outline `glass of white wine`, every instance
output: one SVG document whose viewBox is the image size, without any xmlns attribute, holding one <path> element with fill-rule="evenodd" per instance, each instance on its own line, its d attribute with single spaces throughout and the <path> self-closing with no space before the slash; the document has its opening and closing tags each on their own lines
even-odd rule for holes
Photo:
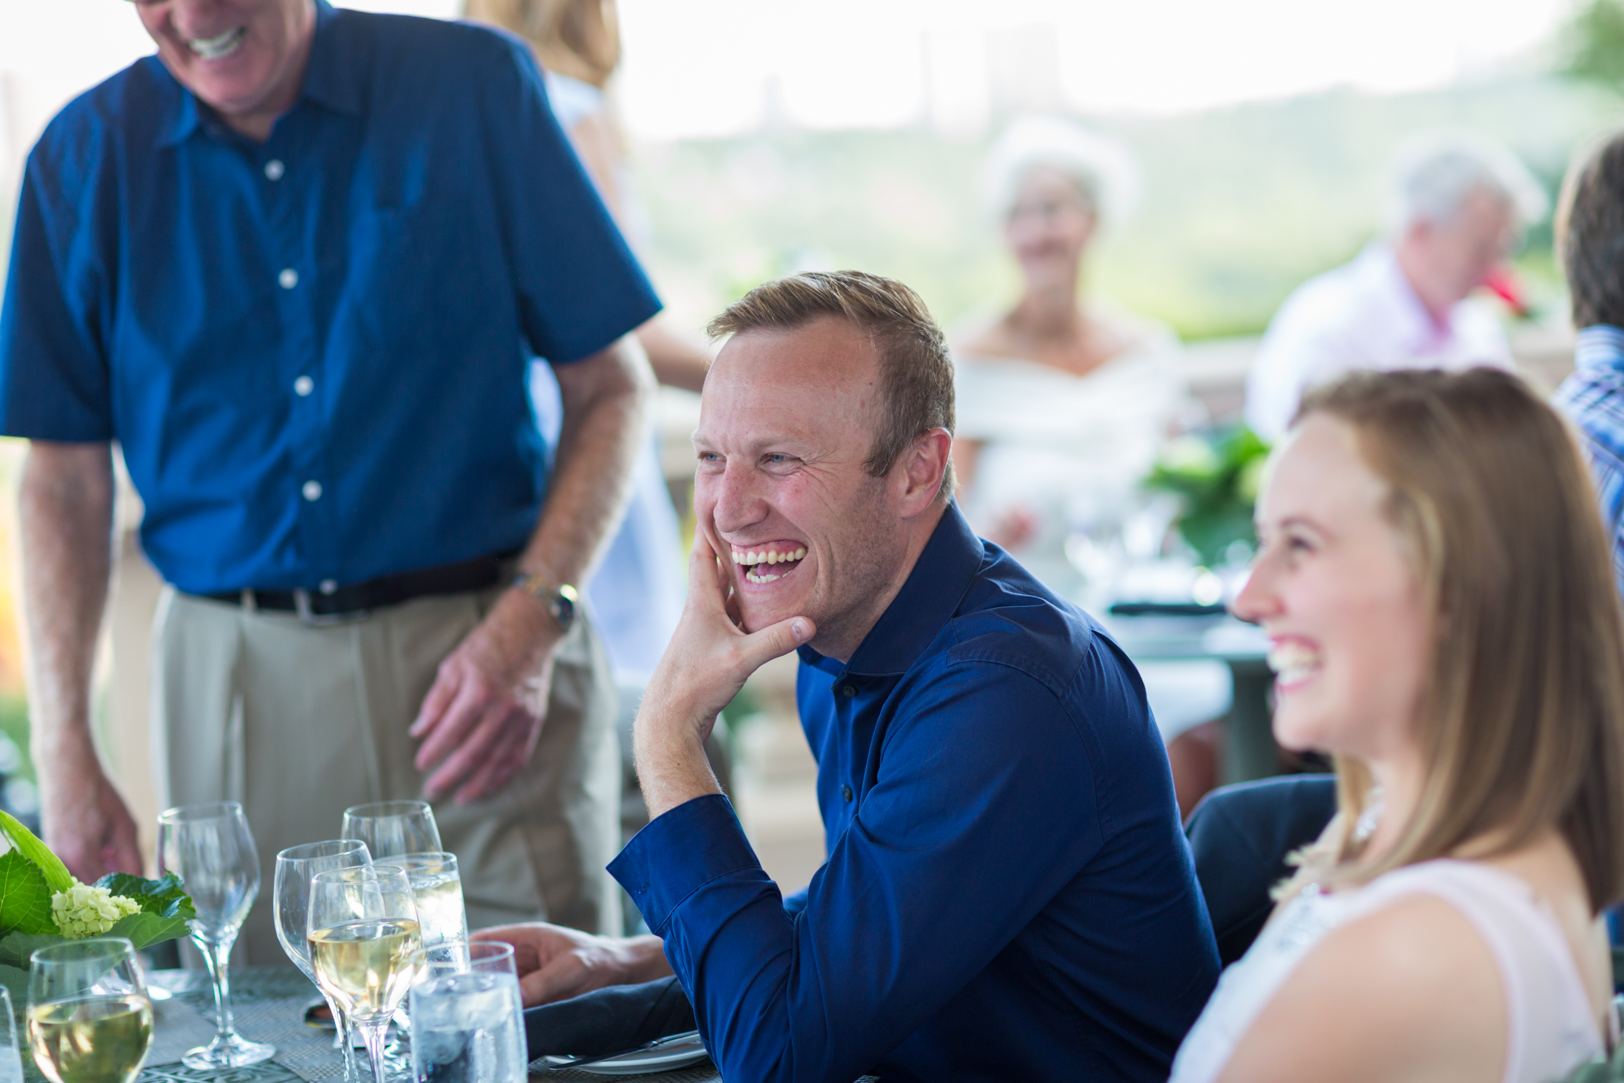
<svg viewBox="0 0 1624 1083">
<path fill-rule="evenodd" d="M 307 922 L 311 961 L 318 986 L 344 1011 L 352 1026 L 359 1030 L 368 1052 L 375 1083 L 387 1083 L 383 1044 L 390 1018 L 401 1005 L 425 962 L 417 910 L 407 873 L 398 868 L 363 866 L 317 873 L 311 880 Z"/>
<path fill-rule="evenodd" d="M 343 814 L 341 839 L 358 839 L 366 843 L 375 861 L 409 854 L 442 851 L 442 845 L 432 808 L 427 802 L 419 800 L 401 800 L 365 804 L 349 807 Z"/>
<path fill-rule="evenodd" d="M 139 1073 L 152 1043 L 153 1011 L 132 943 L 126 938 L 89 938 L 38 949 L 31 955 L 27 1017 L 28 1040 L 36 1065 L 52 1083 L 131 1083 Z"/>
<path fill-rule="evenodd" d="M 235 801 L 175 807 L 160 814 L 157 846 L 159 871 L 178 873 L 198 915 L 187 923 L 191 937 L 203 955 L 212 980 L 218 1033 L 209 1044 L 188 1051 L 181 1060 L 185 1066 L 199 1072 L 250 1065 L 269 1059 L 277 1052 L 272 1044 L 249 1041 L 236 1033 L 232 1016 L 227 966 L 230 950 L 260 888 L 260 866 L 255 844 L 241 805 Z"/>
<path fill-rule="evenodd" d="M 308 935 L 308 908 L 311 878 L 319 872 L 367 865 L 372 862 L 366 844 L 358 840 L 328 840 L 283 849 L 276 857 L 273 891 L 273 911 L 277 937 L 289 958 L 312 982 L 316 980 L 311 962 Z M 343 1055 L 346 1081 L 354 1076 L 347 1021 L 344 1013 L 331 996 L 323 992 L 333 1016 L 336 1031 L 335 1046 Z"/>
</svg>

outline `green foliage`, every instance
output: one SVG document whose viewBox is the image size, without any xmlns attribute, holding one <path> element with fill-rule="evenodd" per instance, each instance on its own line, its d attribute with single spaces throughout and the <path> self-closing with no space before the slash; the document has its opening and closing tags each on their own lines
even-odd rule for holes
<svg viewBox="0 0 1624 1083">
<path fill-rule="evenodd" d="M 67 891 L 74 885 L 74 879 L 60 859 L 10 813 L 0 811 L 0 829 L 17 852 L 38 867 L 51 891 L 56 892 Z"/>
<path fill-rule="evenodd" d="M 1223 564 L 1227 551 L 1238 542 L 1255 547 L 1253 512 L 1261 473 L 1269 448 L 1257 435 L 1243 425 L 1212 441 L 1189 435 L 1173 442 L 1145 482 L 1146 487 L 1179 495 L 1183 506 L 1177 525 L 1182 538 L 1195 549 L 1206 566 Z"/>
<path fill-rule="evenodd" d="M 56 934 L 28 934 L 13 932 L 0 939 L 0 964 L 14 966 L 27 971 L 32 952 L 40 948 L 62 943 L 64 938 Z"/>
<path fill-rule="evenodd" d="M 51 890 L 41 870 L 18 850 L 11 850 L 0 856 L 0 928 L 23 934 L 57 934 L 51 911 Z"/>
<path fill-rule="evenodd" d="M 162 918 L 178 918 L 183 921 L 196 918 L 195 909 L 178 875 L 172 872 L 155 881 L 124 873 L 112 873 L 98 880 L 95 885 L 136 902 L 144 913 Z"/>
<path fill-rule="evenodd" d="M 1567 72 L 1576 77 L 1596 83 L 1618 92 L 1624 92 L 1624 3 L 1619 0 L 1593 0 L 1576 12 L 1566 31 Z"/>
<path fill-rule="evenodd" d="M 153 944 L 186 936 L 188 932 L 187 920 L 180 917 L 165 917 L 145 911 L 123 917 L 103 935 L 113 937 L 126 937 L 138 951 Z"/>
</svg>

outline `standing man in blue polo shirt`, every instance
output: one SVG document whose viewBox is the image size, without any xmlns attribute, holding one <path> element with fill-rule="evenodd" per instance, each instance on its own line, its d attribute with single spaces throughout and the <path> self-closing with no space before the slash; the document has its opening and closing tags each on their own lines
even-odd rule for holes
<svg viewBox="0 0 1624 1083">
<path fill-rule="evenodd" d="M 32 441 L 22 480 L 22 535 L 31 654 L 31 712 L 47 840 L 81 879 L 140 867 L 133 823 L 97 759 L 89 728 L 91 663 L 108 588 L 114 442 L 145 505 L 142 546 L 168 584 L 155 631 L 153 713 L 161 794 L 166 803 L 241 800 L 257 836 L 266 887 L 279 848 L 337 835 L 344 806 L 377 799 L 434 798 L 444 845 L 458 854 L 472 923 L 532 914 L 590 930 L 617 927 L 619 906 L 603 868 L 617 841 L 612 689 L 601 649 L 573 608 L 573 594 L 621 509 L 647 381 L 645 361 L 622 340 L 659 306 L 559 130 L 528 49 L 478 26 L 336 10 L 322 0 L 136 0 L 134 9 L 159 49 L 68 105 L 29 156 L 0 325 L 0 429 Z M 563 435 L 549 474 L 525 397 L 525 365 L 538 354 L 554 362 L 564 401 Z M 264 899 L 244 930 L 251 962 L 280 959 Z"/>
<path fill-rule="evenodd" d="M 855 272 L 799 275 L 756 288 L 710 325 L 730 337 L 707 376 L 695 443 L 697 536 L 686 612 L 642 700 L 635 731 L 637 769 L 652 819 L 610 866 L 657 935 L 616 941 L 530 925 L 489 932 L 517 945 L 527 1001 L 676 971 L 725 1080 L 843 1083 L 870 1072 L 888 1080 L 1159 1081 L 1218 978 L 1217 950 L 1180 824 L 1165 752 L 1131 662 L 1084 613 L 1058 599 L 1004 552 L 976 538 L 952 501 L 953 372 L 941 333 L 917 296 L 901 284 Z M 718 713 L 756 667 L 799 647 L 799 715 L 816 761 L 828 859 L 805 890 L 785 898 L 759 865 L 704 757 L 704 741 Z"/>
</svg>

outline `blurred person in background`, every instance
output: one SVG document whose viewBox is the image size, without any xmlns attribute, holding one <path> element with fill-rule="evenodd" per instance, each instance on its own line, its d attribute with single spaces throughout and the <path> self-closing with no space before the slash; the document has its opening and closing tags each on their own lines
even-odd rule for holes
<svg viewBox="0 0 1624 1083">
<path fill-rule="evenodd" d="M 1604 523 L 1609 533 L 1615 577 L 1624 586 L 1624 133 L 1616 133 L 1594 149 L 1578 156 L 1565 182 L 1556 220 L 1556 243 L 1571 295 L 1572 321 L 1578 332 L 1575 353 L 1576 370 L 1561 386 L 1552 402 L 1575 422 L 1589 456 Z"/>
<path fill-rule="evenodd" d="M 1418 137 L 1401 148 L 1392 167 L 1384 237 L 1371 242 L 1353 262 L 1309 280 L 1289 296 L 1270 323 L 1248 377 L 1245 414 L 1248 425 L 1268 442 L 1281 438 L 1304 392 L 1350 371 L 1418 367 L 1453 369 L 1482 365 L 1512 369 L 1510 343 L 1492 306 L 1469 296 L 1488 282 L 1521 242 L 1525 228 L 1542 220 L 1549 209 L 1545 192 L 1520 161 L 1506 148 L 1468 133 L 1435 133 Z"/>
<path fill-rule="evenodd" d="M 337 9 L 322 0 L 168 0 L 132 6 L 158 50 L 65 107 L 28 158 L 0 327 L 0 429 L 32 440 L 21 482 L 21 527 L 31 649 L 30 706 L 46 840 L 82 880 L 142 867 L 128 810 L 100 765 L 90 730 L 91 667 L 109 584 L 114 440 L 144 503 L 141 546 L 167 582 L 154 630 L 152 722 L 162 803 L 240 800 L 256 836 L 266 884 L 279 849 L 336 833 L 345 806 L 379 799 L 433 798 L 443 844 L 458 855 L 471 925 L 541 914 L 583 929 L 619 930 L 619 892 L 604 870 L 619 839 L 613 675 L 589 621 L 575 619 L 573 586 L 593 564 L 622 509 L 650 380 L 640 350 L 624 336 L 657 312 L 658 302 L 558 126 L 529 50 L 483 27 Z M 538 353 L 554 363 L 564 402 L 563 436 L 549 475 L 524 391 L 527 362 Z M 253 964 L 282 959 L 267 905 L 250 912 L 241 942 Z"/>
<path fill-rule="evenodd" d="M 1134 164 L 1121 144 L 1061 118 L 1031 118 L 1014 123 L 994 145 L 984 169 L 983 183 L 1023 279 L 1023 293 L 1014 307 L 995 322 L 960 338 L 954 349 L 959 420 L 953 451 L 966 517 L 982 536 L 1004 548 L 1053 591 L 1075 601 L 1087 580 L 1067 557 L 1067 538 L 1075 532 L 1110 534 L 1133 513 L 1141 484 L 1171 432 L 1194 408 L 1175 363 L 1182 347 L 1170 327 L 1084 299 L 1081 289 L 1085 256 L 1099 229 L 1124 212 L 1136 179 Z M 1150 663 L 1140 667 L 1158 726 L 1168 744 L 1182 808 L 1186 812 L 1216 781 L 1215 737 L 1210 721 L 1228 712 L 1232 691 L 1229 669 L 1220 663 Z"/>
<path fill-rule="evenodd" d="M 1257 511 L 1262 548 L 1233 610 L 1268 631 L 1275 681 L 1274 733 L 1282 747 L 1336 755 L 1339 810 L 1317 841 L 1297 854 L 1298 873 L 1277 891 L 1278 908 L 1246 955 L 1230 967 L 1178 1054 L 1171 1081 L 1409 1080 L 1530 1083 L 1559 1079 L 1612 1044 L 1612 962 L 1599 913 L 1624 893 L 1624 621 L 1612 582 L 1609 551 L 1579 451 L 1560 418 L 1511 373 L 1479 368 L 1356 374 L 1309 394 L 1276 457 Z"/>
</svg>

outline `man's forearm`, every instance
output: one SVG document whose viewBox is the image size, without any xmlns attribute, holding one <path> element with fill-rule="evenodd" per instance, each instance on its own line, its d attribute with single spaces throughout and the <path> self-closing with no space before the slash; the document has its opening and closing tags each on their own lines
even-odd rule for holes
<svg viewBox="0 0 1624 1083">
<path fill-rule="evenodd" d="M 109 445 L 35 442 L 27 455 L 20 485 L 20 516 L 24 591 L 29 647 L 29 681 L 32 754 L 42 769 L 42 783 L 49 789 L 59 772 L 81 771 L 96 764 L 89 724 L 90 685 L 96 643 L 108 593 L 111 565 L 113 479 Z"/>
<path fill-rule="evenodd" d="M 556 583 L 580 584 L 606 545 L 630 495 L 632 470 L 643 433 L 643 412 L 653 380 L 641 351 L 629 335 L 595 357 L 556 369 L 563 406 L 563 422 L 544 512 L 520 562 L 525 569 Z"/>
</svg>

